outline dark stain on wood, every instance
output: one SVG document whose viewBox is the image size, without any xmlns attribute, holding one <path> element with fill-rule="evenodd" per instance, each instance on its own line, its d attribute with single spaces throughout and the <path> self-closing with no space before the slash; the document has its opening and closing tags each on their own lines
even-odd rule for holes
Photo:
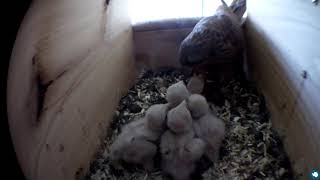
<svg viewBox="0 0 320 180">
<path fill-rule="evenodd" d="M 105 0 L 104 7 L 104 11 L 106 11 L 108 6 L 109 6 L 110 2 L 110 0 Z"/>
<path fill-rule="evenodd" d="M 87 128 L 87 127 L 82 126 L 81 129 L 84 137 L 88 137 L 89 135 Z"/>
<path fill-rule="evenodd" d="M 35 75 L 35 79 L 37 91 L 37 122 L 39 122 L 41 114 L 42 114 L 43 110 L 44 103 L 45 97 L 46 92 L 48 87 L 52 84 L 53 81 L 49 81 L 49 82 L 45 84 L 44 85 L 43 80 L 39 71 L 37 60 L 38 62 L 38 59 L 36 55 L 32 57 L 32 64 L 34 71 Z"/>
<path fill-rule="evenodd" d="M 75 178 L 76 180 L 80 180 L 81 178 L 81 176 L 80 176 L 83 171 L 83 168 L 81 167 L 79 167 L 75 174 Z"/>
<path fill-rule="evenodd" d="M 50 148 L 49 144 L 46 144 L 45 146 L 47 151 L 51 150 L 50 149 Z"/>
<path fill-rule="evenodd" d="M 52 83 L 54 81 L 50 81 L 46 84 L 42 84 L 40 74 L 38 73 L 36 78 L 37 78 L 38 97 L 38 102 L 37 113 L 38 121 L 39 121 L 41 114 L 43 111 L 44 107 L 45 95 L 48 88 Z"/>
<path fill-rule="evenodd" d="M 59 74 L 58 75 L 55 79 L 56 80 L 63 76 L 68 70 L 69 69 L 67 69 L 63 71 Z"/>
<path fill-rule="evenodd" d="M 302 79 L 307 79 L 308 78 L 308 74 L 307 71 L 303 70 L 301 76 L 304 78 Z"/>
<path fill-rule="evenodd" d="M 283 110 L 287 108 L 287 104 L 285 103 L 284 102 L 281 106 L 282 111 Z"/>
<path fill-rule="evenodd" d="M 37 120 L 35 121 L 39 122 L 40 120 L 41 114 L 48 108 L 44 106 L 45 102 L 46 93 L 49 87 L 50 86 L 58 79 L 64 75 L 69 69 L 67 69 L 58 74 L 56 78 L 51 80 L 47 82 L 45 81 L 40 72 L 39 66 L 38 64 L 39 60 L 37 57 L 37 55 L 34 55 L 32 59 L 32 64 L 34 71 L 35 75 L 35 79 L 37 91 Z"/>
<path fill-rule="evenodd" d="M 64 150 L 64 146 L 65 145 L 61 144 L 59 146 L 59 152 L 63 152 Z"/>
<path fill-rule="evenodd" d="M 47 90 L 49 86 L 52 82 L 51 80 L 48 84 L 44 85 L 41 83 L 41 79 L 39 73 L 37 76 L 37 80 L 38 84 L 37 82 L 38 94 L 38 121 L 39 119 L 39 118 L 44 108 L 43 109 L 45 97 Z"/>
</svg>

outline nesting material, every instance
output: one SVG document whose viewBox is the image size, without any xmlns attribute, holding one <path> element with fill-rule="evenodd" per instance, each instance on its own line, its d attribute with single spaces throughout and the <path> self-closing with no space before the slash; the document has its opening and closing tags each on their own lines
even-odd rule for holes
<svg viewBox="0 0 320 180">
<path fill-rule="evenodd" d="M 251 179 L 293 179 L 291 168 L 287 156 L 284 151 L 280 140 L 276 133 L 273 131 L 267 110 L 262 96 L 250 84 L 240 84 L 239 81 L 234 80 L 229 82 L 222 82 L 221 91 L 225 98 L 225 102 L 223 106 L 218 107 L 210 103 L 210 108 L 215 110 L 218 115 L 226 124 L 226 135 L 221 147 L 219 159 L 213 164 L 209 161 L 203 158 L 197 165 L 196 172 L 192 179 Z M 139 79 L 134 87 L 130 89 L 127 95 L 121 99 L 113 121 L 107 130 L 108 134 L 100 152 L 96 158 L 91 164 L 86 179 L 95 180 L 157 180 L 168 179 L 161 170 L 160 165 L 160 159 L 156 156 L 155 160 L 157 165 L 153 171 L 149 173 L 142 168 L 128 164 L 124 164 L 116 167 L 111 163 L 110 156 L 110 148 L 114 141 L 119 135 L 122 127 L 137 118 L 142 118 L 151 105 L 158 104 L 166 104 L 166 91 L 169 86 L 181 80 L 189 80 L 178 71 L 165 70 L 157 73 L 145 72 Z"/>
</svg>

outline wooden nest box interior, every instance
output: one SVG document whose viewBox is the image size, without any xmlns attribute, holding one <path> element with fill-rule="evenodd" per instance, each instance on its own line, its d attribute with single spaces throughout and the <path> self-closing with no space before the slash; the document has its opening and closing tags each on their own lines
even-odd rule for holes
<svg viewBox="0 0 320 180">
<path fill-rule="evenodd" d="M 106 134 L 114 112 L 121 97 L 133 86 L 138 75 L 142 68 L 157 69 L 161 67 L 179 67 L 178 58 L 178 49 L 181 42 L 191 31 L 200 18 L 191 18 L 132 26 L 130 20 L 127 0 L 111 0 L 108 4 L 103 0 L 45 0 L 32 2 L 19 30 L 11 57 L 8 77 L 7 98 L 8 118 L 13 142 L 19 163 L 26 178 L 31 180 L 62 180 L 83 179 L 88 168 Z M 259 1 L 247 0 L 248 17 L 244 25 L 246 41 L 249 78 L 257 84 L 260 91 L 264 94 L 274 127 L 281 136 L 295 173 L 300 175 L 300 179 L 308 179 L 312 169 L 320 169 L 320 94 L 320 49 L 318 44 L 320 40 L 319 7 L 308 1 L 266 0 Z"/>
</svg>

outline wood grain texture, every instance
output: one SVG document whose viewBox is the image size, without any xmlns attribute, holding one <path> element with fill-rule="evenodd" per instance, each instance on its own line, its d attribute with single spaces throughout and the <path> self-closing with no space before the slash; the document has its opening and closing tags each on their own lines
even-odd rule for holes
<svg viewBox="0 0 320 180">
<path fill-rule="evenodd" d="M 320 169 L 320 143 L 319 139 L 320 135 L 320 108 L 319 104 L 320 100 L 320 50 L 318 44 L 320 41 L 320 27 L 319 23 L 320 13 L 319 9 L 311 4 L 294 1 L 285 0 L 281 1 L 272 0 L 264 1 L 248 1 L 248 20 L 246 24 L 246 33 L 248 44 L 248 58 L 251 76 L 254 78 L 266 97 L 268 106 L 272 115 L 272 122 L 284 140 L 285 147 L 290 157 L 294 169 L 299 179 L 309 179 L 309 174 L 312 169 Z"/>
<path fill-rule="evenodd" d="M 136 24 L 133 26 L 134 42 L 135 52 L 135 56 L 137 63 L 137 67 L 140 69 L 149 69 L 156 70 L 165 67 L 169 67 L 180 68 L 181 66 L 178 60 L 178 54 L 179 48 L 181 43 L 185 38 L 193 29 L 196 24 L 202 18 L 197 17 L 191 18 L 171 19 L 154 21 Z"/>
<path fill-rule="evenodd" d="M 199 21 L 203 17 L 194 17 L 192 18 L 181 18 L 173 19 L 157 20 L 146 22 L 140 23 L 133 25 L 133 30 L 134 32 L 147 31 L 166 30 L 169 29 L 176 29 L 191 28 L 195 26 Z"/>
<path fill-rule="evenodd" d="M 156 69 L 164 67 L 180 67 L 180 63 L 178 61 L 178 51 L 181 43 L 186 36 L 191 32 L 193 27 L 187 28 L 181 28 L 165 29 L 150 31 L 149 30 L 143 31 L 134 31 L 134 38 L 136 59 L 138 64 L 143 67 L 139 68 L 144 68 L 156 70 Z"/>
<path fill-rule="evenodd" d="M 104 0 L 58 0 L 54 1 L 45 0 L 33 2 L 22 24 L 16 40 L 10 63 L 7 92 L 8 116 L 12 138 L 19 162 L 27 179 L 37 180 L 82 179 L 88 167 L 91 160 L 96 152 L 105 133 L 120 98 L 134 82 L 135 76 L 135 68 L 133 51 L 132 32 L 128 15 L 127 1 L 112 1 L 106 9 Z M 43 103 L 39 102 L 43 96 Z"/>
</svg>

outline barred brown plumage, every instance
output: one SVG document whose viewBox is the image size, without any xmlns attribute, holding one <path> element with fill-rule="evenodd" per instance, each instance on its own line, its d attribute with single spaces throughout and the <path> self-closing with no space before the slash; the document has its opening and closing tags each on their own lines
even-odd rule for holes
<svg viewBox="0 0 320 180">
<path fill-rule="evenodd" d="M 213 16 L 205 17 L 198 22 L 195 26 L 191 33 L 183 40 L 180 46 L 179 53 L 179 61 L 183 66 L 187 66 L 192 67 L 198 71 L 208 71 L 208 66 L 198 66 L 205 64 L 216 64 L 216 61 L 230 61 L 236 64 L 241 64 L 241 57 L 243 53 L 244 49 L 244 38 L 241 26 L 241 18 L 237 17 L 242 15 L 240 10 L 245 9 L 245 3 L 232 3 L 232 9 L 223 4 L 219 7 Z M 237 9 L 237 14 L 232 11 Z"/>
</svg>

